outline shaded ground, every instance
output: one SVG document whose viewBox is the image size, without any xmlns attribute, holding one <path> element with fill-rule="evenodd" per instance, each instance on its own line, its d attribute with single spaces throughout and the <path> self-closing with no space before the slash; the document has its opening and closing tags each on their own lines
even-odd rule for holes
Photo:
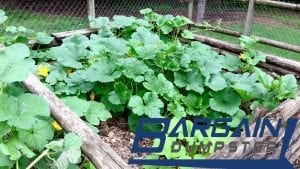
<svg viewBox="0 0 300 169">
<path fill-rule="evenodd" d="M 132 154 L 131 151 L 131 146 L 132 146 L 135 135 L 134 133 L 129 130 L 127 122 L 124 118 L 115 118 L 109 120 L 105 122 L 102 122 L 100 128 L 100 137 L 114 149 L 118 155 L 126 161 L 133 157 L 136 158 L 144 158 L 148 155 L 144 154 Z M 147 146 L 151 145 L 151 141 L 149 140 L 145 140 L 141 142 L 141 146 Z M 132 168 L 134 168 L 138 169 L 140 167 L 136 166 L 132 166 Z"/>
</svg>

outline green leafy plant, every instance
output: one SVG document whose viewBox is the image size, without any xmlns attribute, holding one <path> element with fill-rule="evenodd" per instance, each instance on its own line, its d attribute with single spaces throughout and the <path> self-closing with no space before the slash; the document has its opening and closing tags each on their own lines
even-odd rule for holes
<svg viewBox="0 0 300 169">
<path fill-rule="evenodd" d="M 257 63 L 265 61 L 265 57 L 253 49 L 255 40 L 249 37 L 241 37 L 241 46 L 244 50 L 240 58 L 230 55 L 222 55 L 215 51 L 209 46 L 196 41 L 186 44 L 180 42 L 180 38 L 193 39 L 193 33 L 185 29 L 192 21 L 182 16 L 160 15 L 149 9 L 140 10 L 142 18 L 119 16 L 114 16 L 112 20 L 105 17 L 90 19 L 91 25 L 99 29 L 98 33 L 93 34 L 88 37 L 81 35 L 72 36 L 64 39 L 62 45 L 46 49 L 33 51 L 19 42 L 18 37 L 23 36 L 24 28 L 8 27 L 7 34 L 14 34 L 17 38 L 9 39 L 2 34 L 0 42 L 4 44 L 4 48 L 0 55 L 0 80 L 1 98 L 6 104 L 0 104 L 1 124 L 4 130 L 0 136 L 4 149 L 0 145 L 1 166 L 16 166 L 23 153 L 29 160 L 46 145 L 46 151 L 53 152 L 57 155 L 49 157 L 63 168 L 80 163 L 80 153 L 79 149 L 81 142 L 72 135 L 67 135 L 63 141 L 57 141 L 47 144 L 52 139 L 59 136 L 53 134 L 50 122 L 52 120 L 45 104 L 36 96 L 29 94 L 15 85 L 26 78 L 28 71 L 36 71 L 42 81 L 52 90 L 73 110 L 92 127 L 114 116 L 128 116 L 129 127 L 133 130 L 136 128 L 138 119 L 142 117 L 167 117 L 174 118 L 172 125 L 180 118 L 185 117 L 191 120 L 196 117 L 208 117 L 213 119 L 223 117 L 233 117 L 232 126 L 236 125 L 239 119 L 251 115 L 251 110 L 256 106 L 262 106 L 270 110 L 277 106 L 283 100 L 295 97 L 298 87 L 296 79 L 293 75 L 278 76 L 272 77 L 256 67 Z M 150 155 L 149 158 L 183 159 L 204 158 L 209 154 L 198 155 L 184 151 L 173 154 L 167 148 L 162 153 Z M 34 35 L 37 41 L 43 44 L 48 43 L 51 39 L 44 34 L 40 33 Z M 198 135 L 192 138 L 183 138 L 181 134 L 177 139 L 183 142 L 189 140 L 198 142 L 203 138 Z M 43 111 L 36 112 L 37 107 L 32 107 L 32 102 L 39 102 Z M 41 138 L 38 130 L 39 126 L 45 130 Z M 161 126 L 147 127 L 147 130 L 154 130 Z M 0 11 L 0 21 L 6 19 Z M 167 144 L 171 144 L 173 138 L 167 138 Z M 216 141 L 216 138 L 204 138 L 208 141 Z M 74 144 L 69 144 L 71 139 L 75 139 Z M 18 112 L 26 112 L 30 108 L 29 113 L 23 114 Z M 22 105 L 15 108 L 9 105 Z M 7 150 L 6 146 L 15 146 Z M 10 111 L 16 112 L 8 115 Z M 75 155 L 70 157 L 71 152 Z M 35 131 L 31 133 L 26 130 Z M 188 124 L 193 123 L 188 120 Z M 12 90 L 16 88 L 21 90 Z"/>
<path fill-rule="evenodd" d="M 241 37 L 241 46 L 244 50 L 241 58 L 231 55 L 222 55 L 213 50 L 210 46 L 194 41 L 190 44 L 183 44 L 179 41 L 179 37 L 193 39 L 193 33 L 184 28 L 192 21 L 182 16 L 161 15 L 154 12 L 150 9 L 145 9 L 140 11 L 144 18 L 140 19 L 134 17 L 116 16 L 111 20 L 105 17 L 91 19 L 91 24 L 99 29 L 98 34 L 92 34 L 90 38 L 80 35 L 75 35 L 64 40 L 61 46 L 52 48 L 44 53 L 52 55 L 51 60 L 55 62 L 50 67 L 50 75 L 44 79 L 57 94 L 61 96 L 72 109 L 93 125 L 98 125 L 100 121 L 105 120 L 109 117 L 129 114 L 129 125 L 133 131 L 140 117 L 171 117 L 176 118 L 185 117 L 189 119 L 196 117 L 209 117 L 213 119 L 219 117 L 233 117 L 233 126 L 237 124 L 238 120 L 251 114 L 251 109 L 256 105 L 271 109 L 278 105 L 282 100 L 295 97 L 298 86 L 295 77 L 291 75 L 271 77 L 256 67 L 257 63 L 265 61 L 265 56 L 253 49 L 256 40 L 249 37 Z M 167 153 L 158 154 L 167 158 L 196 158 L 191 154 L 184 154 L 174 157 Z M 94 111 L 89 111 L 91 103 L 98 104 Z M 84 101 L 90 99 L 91 94 L 95 95 L 91 101 Z M 70 68 L 72 72 L 67 73 Z M 285 85 L 291 82 L 290 86 Z"/>
<path fill-rule="evenodd" d="M 58 136 L 53 125 L 53 120 L 50 115 L 50 109 L 46 101 L 41 97 L 27 92 L 20 82 L 26 79 L 29 73 L 34 71 L 36 68 L 35 62 L 31 57 L 32 52 L 25 43 L 28 43 L 31 37 L 28 37 L 28 30 L 23 27 L 15 27 L 11 26 L 6 28 L 6 35 L 0 35 L 0 41 L 2 49 L 0 51 L 0 139 L 0 168 L 31 168 L 38 165 L 38 168 L 46 168 L 40 166 L 47 165 L 54 165 L 59 169 L 67 168 L 70 164 L 74 165 L 80 163 L 81 153 L 80 147 L 82 143 L 78 136 L 74 134 L 67 134 L 65 138 L 59 141 L 53 141 L 49 143 L 52 140 L 57 139 Z M 36 42 L 42 44 L 47 44 L 54 39 L 43 33 L 37 33 L 35 37 Z M 90 106 L 88 112 L 93 111 L 96 109 L 102 110 L 104 106 L 96 104 L 95 106 Z M 0 10 L 0 24 L 4 22 L 7 18 L 2 10 Z M 104 116 L 98 117 L 96 113 L 88 116 L 97 116 L 90 119 L 96 123 L 98 119 Z"/>
</svg>

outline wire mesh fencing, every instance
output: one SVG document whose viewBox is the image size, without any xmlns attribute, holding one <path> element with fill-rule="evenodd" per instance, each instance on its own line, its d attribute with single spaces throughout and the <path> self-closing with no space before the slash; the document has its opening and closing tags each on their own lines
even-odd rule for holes
<svg viewBox="0 0 300 169">
<path fill-rule="evenodd" d="M 66 0 L 0 0 L 0 9 L 5 10 L 6 14 L 8 15 L 9 19 L 2 28 L 3 29 L 6 25 L 23 26 L 30 28 L 37 31 L 41 31 L 50 33 L 55 32 L 66 31 L 85 28 L 88 27 L 88 17 L 87 0 L 78 0 L 74 1 Z M 187 16 L 187 1 L 175 0 L 121 0 L 95 0 L 95 12 L 96 16 L 104 16 L 111 17 L 115 15 L 138 16 L 141 9 L 147 8 L 151 8 L 161 14 L 170 14 Z"/>
<path fill-rule="evenodd" d="M 84 0 L 71 1 L 67 0 L 0 0 L 0 9 L 4 10 L 9 18 L 3 27 L 7 25 L 19 26 L 23 26 L 38 31 L 49 32 L 58 32 L 62 31 L 78 29 L 86 27 L 88 25 L 87 16 L 87 11 L 86 4 Z"/>
<path fill-rule="evenodd" d="M 300 46 L 300 11 L 272 7 L 264 5 L 257 4 L 256 7 L 254 16 L 254 20 L 251 34 L 254 35 L 271 39 L 283 42 Z"/>
<path fill-rule="evenodd" d="M 293 45 L 300 47 L 300 12 L 299 8 L 293 9 L 284 8 L 280 7 L 275 7 L 267 4 L 255 3 L 252 22 L 250 31 L 250 35 L 252 35 Z M 222 28 L 239 32 L 244 34 L 245 30 L 245 26 L 246 18 L 248 10 L 248 1 L 234 0 L 206 0 L 205 15 L 202 24 L 207 24 L 213 27 Z M 300 53 L 282 49 L 276 47 L 268 46 L 270 45 L 257 44 L 256 48 L 264 52 L 297 60 L 300 60 Z M 239 44 L 238 38 L 222 33 L 218 33 L 211 31 L 208 29 L 194 29 L 195 32 L 211 37 L 222 40 L 227 41 L 231 43 Z M 294 6 L 297 4 L 291 4 L 296 1 L 291 0 L 289 6 Z"/>
<path fill-rule="evenodd" d="M 158 13 L 165 14 L 179 15 L 188 16 L 189 12 L 189 6 L 193 9 L 191 17 L 195 21 L 201 22 L 228 29 L 237 31 L 243 34 L 248 7 L 248 2 L 244 0 L 94 0 L 95 4 L 95 15 L 111 17 L 117 15 L 135 16 L 140 17 L 139 10 L 146 8 L 151 8 Z M 7 25 L 20 26 L 24 26 L 31 29 L 50 33 L 80 29 L 88 27 L 88 0 L 78 0 L 74 1 L 66 0 L 0 0 L 0 9 L 5 10 L 9 18 L 5 25 L 0 27 L 0 31 L 4 29 Z M 295 10 L 283 9 L 260 4 L 256 4 L 253 22 L 251 31 L 251 35 L 259 36 L 300 46 L 300 10 Z M 238 44 L 238 40 L 223 34 L 218 34 L 198 29 L 196 32 L 219 39 Z M 298 53 L 287 53 L 279 50 L 279 54 L 288 55 L 300 57 Z M 287 1 L 294 4 L 297 0 L 289 0 Z M 275 51 L 278 49 L 271 49 Z M 263 47 L 259 47 L 261 50 Z"/>
<path fill-rule="evenodd" d="M 88 26 L 88 19 L 87 0 L 78 0 L 74 1 L 66 0 L 0 0 L 0 9 L 5 10 L 9 18 L 5 25 L 25 26 L 38 31 L 53 32 L 64 31 L 84 28 Z M 158 13 L 163 14 L 167 14 L 188 16 L 188 0 L 109 0 L 95 0 L 95 12 L 96 16 L 106 16 L 111 17 L 115 15 L 122 15 L 131 16 L 131 15 L 139 17 L 139 10 L 146 8 L 151 8 Z M 226 26 L 233 22 L 238 22 L 241 26 L 247 10 L 245 3 L 240 3 L 239 1 L 217 0 L 207 0 L 207 3 L 204 15 L 204 20 L 212 22 L 223 22 Z M 197 16 L 197 0 L 195 0 L 193 7 L 193 20 L 196 20 Z"/>
</svg>

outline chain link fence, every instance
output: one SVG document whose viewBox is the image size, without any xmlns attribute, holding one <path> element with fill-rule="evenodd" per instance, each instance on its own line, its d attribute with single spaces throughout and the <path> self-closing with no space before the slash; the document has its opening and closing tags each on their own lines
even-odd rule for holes
<svg viewBox="0 0 300 169">
<path fill-rule="evenodd" d="M 78 0 L 74 1 L 66 0 L 0 0 L 0 9 L 4 9 L 10 19 L 5 23 L 6 25 L 23 26 L 30 28 L 37 31 L 42 31 L 50 33 L 55 32 L 66 31 L 85 28 L 88 27 L 88 19 L 87 0 Z M 131 16 L 129 15 L 139 16 L 139 10 L 146 8 L 150 8 L 162 14 L 182 15 L 187 16 L 187 2 L 178 0 L 121 0 L 95 0 L 95 8 L 96 16 L 106 16 L 111 17 L 115 15 L 124 15 Z"/>
<path fill-rule="evenodd" d="M 139 10 L 146 8 L 151 8 L 155 11 L 162 14 L 167 14 L 188 16 L 188 10 L 189 2 L 193 2 L 193 13 L 192 17 L 195 22 L 199 19 L 199 15 L 204 15 L 200 17 L 202 22 L 228 29 L 243 32 L 249 3 L 241 0 L 95 0 L 95 12 L 96 16 L 106 16 L 111 17 L 115 15 L 124 15 L 128 16 L 133 15 L 139 17 Z M 80 29 L 88 27 L 88 7 L 87 0 L 78 0 L 74 1 L 68 0 L 0 0 L 0 8 L 6 11 L 9 19 L 0 30 L 8 25 L 19 26 L 24 26 L 37 31 L 41 31 L 50 33 Z M 255 7 L 254 19 L 251 31 L 251 35 L 259 36 L 300 46 L 300 11 L 285 9 L 258 4 Z M 226 35 L 198 29 L 200 30 L 194 30 L 199 33 L 234 43 L 238 43 L 238 39 L 230 37 Z M 295 57 L 300 59 L 300 54 L 294 52 L 282 51 L 278 49 L 273 49 L 277 55 L 286 55 L 291 58 Z M 259 46 L 258 49 L 263 49 L 265 46 Z M 199 7 L 204 2 L 206 6 Z M 296 1 L 290 0 L 291 4 Z"/>
<path fill-rule="evenodd" d="M 252 35 L 269 39 L 293 45 L 300 46 L 300 12 L 299 8 L 296 10 L 278 7 L 274 7 L 269 5 L 257 3 L 255 5 L 254 15 L 250 33 Z M 222 28 L 239 32 L 244 33 L 246 19 L 248 8 L 248 2 L 237 0 L 225 0 L 221 1 L 215 0 L 206 0 L 206 9 L 203 21 L 214 27 Z M 300 53 L 290 51 L 274 47 L 261 44 L 257 44 L 256 48 L 264 52 L 300 61 Z M 221 33 L 218 33 L 211 31 L 203 29 L 194 29 L 195 32 L 211 37 L 222 40 L 227 41 L 231 43 L 239 44 L 239 40 L 238 38 Z M 291 3 L 296 1 L 290 2 Z"/>
<path fill-rule="evenodd" d="M 88 26 L 88 21 L 87 0 L 78 0 L 74 1 L 66 0 L 0 0 L 0 9 L 5 10 L 9 18 L 5 25 L 25 26 L 38 31 L 54 32 L 71 30 L 85 28 Z M 129 16 L 131 15 L 139 17 L 139 10 L 146 8 L 151 8 L 155 11 L 162 14 L 182 15 L 187 17 L 188 13 L 188 0 L 108 0 L 95 0 L 95 10 L 96 16 L 106 16 L 111 17 L 115 15 L 124 15 Z M 247 9 L 247 4 L 236 1 L 220 0 L 208 0 L 204 19 L 211 22 L 224 22 L 225 25 L 235 22 L 242 25 Z M 194 2 L 193 18 L 195 21 L 197 13 L 195 12 L 197 9 L 196 3 Z"/>
<path fill-rule="evenodd" d="M 51 33 L 84 28 L 88 25 L 87 16 L 87 6 L 84 0 L 78 0 L 74 1 L 66 0 L 0 0 L 0 9 L 4 10 L 9 18 L 5 23 L 4 27 L 8 25 L 19 26 L 23 26 L 37 31 L 41 31 Z"/>
</svg>

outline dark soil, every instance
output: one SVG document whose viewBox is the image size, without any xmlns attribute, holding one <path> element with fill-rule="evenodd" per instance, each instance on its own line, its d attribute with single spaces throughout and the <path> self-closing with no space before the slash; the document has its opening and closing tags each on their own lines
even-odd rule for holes
<svg viewBox="0 0 300 169">
<path fill-rule="evenodd" d="M 124 118 L 113 118 L 115 119 L 111 119 L 106 122 L 102 122 L 100 127 L 100 137 L 114 149 L 118 155 L 126 161 L 127 161 L 131 158 L 144 158 L 148 155 L 146 154 L 132 154 L 131 151 L 131 146 L 132 146 L 135 135 L 134 133 L 129 130 L 127 122 Z M 140 146 L 150 146 L 152 141 L 148 140 L 143 140 Z M 140 168 L 137 166 L 132 166 L 132 168 Z"/>
</svg>

